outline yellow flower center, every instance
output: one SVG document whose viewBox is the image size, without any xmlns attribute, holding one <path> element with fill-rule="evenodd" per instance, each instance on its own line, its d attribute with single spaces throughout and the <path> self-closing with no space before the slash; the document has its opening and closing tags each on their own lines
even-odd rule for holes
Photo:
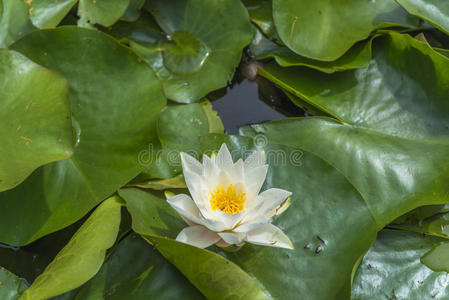
<svg viewBox="0 0 449 300">
<path fill-rule="evenodd" d="M 231 215 L 235 213 L 241 212 L 244 208 L 244 204 L 246 200 L 246 196 L 244 192 L 243 192 L 238 188 L 231 184 L 225 189 L 221 184 L 216 187 L 215 191 L 210 191 L 211 195 L 210 203 L 213 210 L 219 210 L 223 212 L 227 213 Z"/>
</svg>

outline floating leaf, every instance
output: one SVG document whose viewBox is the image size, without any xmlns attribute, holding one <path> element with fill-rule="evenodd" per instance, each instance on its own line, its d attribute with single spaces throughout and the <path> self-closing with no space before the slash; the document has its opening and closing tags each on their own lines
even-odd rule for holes
<svg viewBox="0 0 449 300">
<path fill-rule="evenodd" d="M 5 48 L 26 34 L 34 29 L 29 19 L 29 11 L 25 1 L 17 0 L 1 0 L 2 8 L 2 12 L 0 15 L 0 48 Z"/>
<path fill-rule="evenodd" d="M 68 97 L 68 83 L 63 77 L 34 63 L 19 53 L 0 48 L 0 101 L 0 134 L 2 138 L 0 150 L 0 191 L 8 190 L 18 185 L 38 167 L 47 163 L 69 158 L 72 153 L 72 131 L 70 115 L 70 105 Z"/>
<path fill-rule="evenodd" d="M 66 246 L 60 251 L 52 262 L 47 267 L 42 274 L 38 276 L 31 286 L 26 290 L 20 299 L 44 300 L 64 293 L 80 286 L 94 276 L 98 271 L 103 263 L 106 252 L 115 242 L 119 228 L 122 203 L 118 197 L 113 197 L 104 201 L 92 214 L 74 235 Z"/>
<path fill-rule="evenodd" d="M 401 231 L 383 230 L 378 235 L 377 241 L 364 257 L 355 275 L 351 299 L 358 300 L 367 300 L 390 299 L 400 300 L 419 299 L 431 299 L 440 300 L 449 298 L 449 280 L 446 272 L 435 272 L 431 270 L 420 261 L 421 256 L 443 240 L 436 237 L 425 237 L 419 234 Z"/>
<path fill-rule="evenodd" d="M 185 223 L 173 209 L 169 206 L 161 192 L 145 191 L 134 188 L 125 188 L 119 190 L 119 194 L 126 202 L 128 211 L 129 211 L 132 217 L 132 227 L 134 231 L 140 234 L 164 236 L 172 238 L 175 238 L 180 231 L 185 227 Z"/>
<path fill-rule="evenodd" d="M 449 2 L 445 1 L 437 0 L 394 0 L 411 14 L 419 17 L 429 22 L 439 29 L 449 35 Z"/>
<path fill-rule="evenodd" d="M 247 9 L 252 22 L 256 24 L 259 29 L 270 39 L 274 39 L 280 42 L 280 39 L 276 31 L 273 20 L 272 11 L 272 0 L 242 0 Z"/>
<path fill-rule="evenodd" d="M 412 17 L 393 1 L 388 0 L 374 1 L 368 1 L 350 0 L 343 3 L 330 0 L 317 1 L 313 2 L 306 0 L 273 0 L 273 16 L 276 28 L 284 44 L 298 54 L 313 59 L 327 61 L 332 61 L 338 59 L 358 41 L 365 39 L 376 29 L 394 26 L 400 26 L 414 28 L 420 25 L 419 19 Z"/>
<path fill-rule="evenodd" d="M 162 150 L 153 148 L 148 151 L 157 151 L 158 157 L 156 161 L 147 168 L 139 179 L 154 178 L 170 178 L 181 172 L 180 152 L 187 152 L 194 156 L 198 156 L 200 152 L 199 136 L 212 132 L 223 132 L 223 126 L 220 119 L 216 114 L 209 101 L 205 100 L 200 103 L 186 104 L 172 104 L 165 107 L 159 116 L 157 129 L 160 142 L 162 146 Z"/>
<path fill-rule="evenodd" d="M 146 165 L 139 163 L 139 154 L 147 149 L 149 144 L 157 142 L 156 131 L 156 118 L 165 101 L 160 84 L 149 66 L 138 58 L 133 52 L 110 37 L 100 32 L 73 27 L 63 27 L 33 32 L 12 46 L 40 64 L 56 70 L 68 79 L 75 134 L 75 153 L 71 159 L 47 165 L 37 170 L 23 183 L 13 190 L 0 194 L 0 241 L 13 245 L 22 245 L 74 223 L 100 202 L 128 182 L 143 170 Z M 10 232 L 11 227 L 18 228 Z"/>
<path fill-rule="evenodd" d="M 421 258 L 421 262 L 431 269 L 437 272 L 444 272 L 449 273 L 449 243 L 446 241 L 435 246 Z"/>
<path fill-rule="evenodd" d="M 230 261 L 215 253 L 189 245 L 181 243 L 169 238 L 154 236 L 146 236 L 145 238 L 155 245 L 160 253 L 186 276 L 192 284 L 196 286 L 207 299 L 244 299 L 265 300 L 270 299 L 260 288 L 252 277 Z"/>
<path fill-rule="evenodd" d="M 27 287 L 19 278 L 4 268 L 0 266 L 0 299 L 5 300 L 17 300 Z"/>
<path fill-rule="evenodd" d="M 242 50 L 251 40 L 252 32 L 247 12 L 241 2 L 236 0 L 227 0 L 223 1 L 179 0 L 168 1 L 159 0 L 151 2 L 146 6 L 154 16 L 159 25 L 165 32 L 168 38 L 161 41 L 161 45 L 144 47 L 135 44 L 131 46 L 151 64 L 162 81 L 167 97 L 178 102 L 188 103 L 197 101 L 208 93 L 216 89 L 224 87 L 231 78 L 240 60 Z"/>
<path fill-rule="evenodd" d="M 92 25 L 99 24 L 105 26 L 110 26 L 120 19 L 120 18 L 125 12 L 129 5 L 130 0 L 79 0 L 78 9 L 78 14 L 80 18 L 77 24 L 82 27 L 91 27 Z"/>
<path fill-rule="evenodd" d="M 360 68 L 368 66 L 371 59 L 371 54 L 372 38 L 365 41 L 358 42 L 341 57 L 335 61 L 327 62 L 310 59 L 302 56 L 295 53 L 285 46 L 281 46 L 267 39 L 261 34 L 257 32 L 255 37 L 250 46 L 251 52 L 255 57 L 257 59 L 274 58 L 279 65 L 284 67 L 299 66 L 304 66 L 327 73 L 332 73 L 337 71 L 341 71 Z"/>
<path fill-rule="evenodd" d="M 396 221 L 389 225 L 389 227 L 411 231 L 425 234 L 432 235 L 444 238 L 449 239 L 449 213 L 440 213 L 434 215 L 427 218 L 419 219 L 413 219 L 409 220 L 405 219 L 403 223 L 396 223 Z"/>
<path fill-rule="evenodd" d="M 140 17 L 141 11 L 145 3 L 145 0 L 130 0 L 127 8 L 123 15 L 122 15 L 120 19 L 126 21 L 131 22 L 135 22 Z"/>
<path fill-rule="evenodd" d="M 26 3 L 30 3 L 30 17 L 31 21 L 35 27 L 40 28 L 49 28 L 56 27 L 68 13 L 71 9 L 79 0 L 33 0 Z"/>
</svg>

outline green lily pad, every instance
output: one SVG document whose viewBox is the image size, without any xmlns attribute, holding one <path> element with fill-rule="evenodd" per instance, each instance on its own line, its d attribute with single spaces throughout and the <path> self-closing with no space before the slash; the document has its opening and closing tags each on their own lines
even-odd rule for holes
<svg viewBox="0 0 449 300">
<path fill-rule="evenodd" d="M 122 15 L 120 19 L 129 22 L 135 22 L 140 17 L 141 11 L 145 3 L 145 0 L 130 0 L 127 8 L 123 15 Z"/>
<path fill-rule="evenodd" d="M 358 42 L 341 57 L 337 60 L 328 62 L 315 60 L 304 57 L 295 53 L 285 46 L 281 46 L 265 38 L 258 30 L 250 46 L 251 53 L 257 59 L 274 58 L 279 65 L 284 67 L 299 66 L 304 66 L 327 73 L 332 73 L 337 71 L 341 71 L 360 68 L 368 66 L 371 59 L 371 54 L 372 38 L 365 41 Z"/>
<path fill-rule="evenodd" d="M 394 222 L 394 223 L 389 225 L 389 227 L 394 228 L 406 230 L 420 233 L 425 234 L 432 235 L 444 238 L 449 239 L 449 213 L 439 213 L 432 216 L 426 218 L 420 219 L 413 219 L 405 220 L 401 223 Z"/>
<path fill-rule="evenodd" d="M 150 67 L 131 51 L 110 37 L 100 32 L 74 27 L 61 27 L 34 32 L 12 46 L 40 64 L 56 70 L 68 79 L 75 135 L 75 152 L 71 159 L 47 165 L 34 172 L 28 179 L 15 189 L 0 194 L 0 241 L 12 245 L 23 245 L 47 234 L 72 224 L 103 200 L 140 173 L 146 167 L 138 161 L 140 153 L 148 149 L 148 145 L 157 142 L 156 129 L 157 114 L 166 103 L 160 84 Z M 10 231 L 11 226 L 18 230 Z"/>
<path fill-rule="evenodd" d="M 168 41 L 163 42 L 161 46 L 164 50 L 162 53 L 163 60 L 165 66 L 172 74 L 185 75 L 197 72 L 202 68 L 206 60 L 210 54 L 210 50 L 208 46 L 189 32 L 178 31 L 169 37 Z"/>
<path fill-rule="evenodd" d="M 16 186 L 24 180 L 38 167 L 48 163 L 69 158 L 72 154 L 72 134 L 70 106 L 68 95 L 68 83 L 62 76 L 36 64 L 17 52 L 0 49 L 0 94 L 0 135 L 2 139 L 2 145 L 0 149 L 0 191 L 8 190 Z"/>
<path fill-rule="evenodd" d="M 158 43 L 165 35 L 162 30 L 157 24 L 152 15 L 145 10 L 143 10 L 140 17 L 134 22 L 119 21 L 112 26 L 108 28 L 102 28 L 105 32 L 115 37 L 115 38 L 128 43 L 132 46 L 134 46 L 136 42 L 142 45 L 150 47 L 157 47 Z M 140 46 L 144 49 L 146 47 Z"/>
<path fill-rule="evenodd" d="M 57 0 L 59 1 L 51 0 L 33 0 L 29 1 L 30 19 L 34 26 L 38 28 L 49 28 L 56 27 L 63 19 L 68 13 L 71 9 L 79 0 Z"/>
<path fill-rule="evenodd" d="M 242 299 L 267 300 L 269 298 L 262 290 L 251 276 L 243 271 L 234 263 L 213 252 L 175 241 L 175 240 L 168 238 L 156 236 L 143 236 L 154 245 L 163 256 L 180 270 L 189 280 L 192 284 L 196 286 L 207 299 Z"/>
<path fill-rule="evenodd" d="M 379 234 L 376 242 L 366 255 L 355 274 L 351 300 L 367 300 L 390 299 L 400 300 L 419 299 L 447 299 L 449 296 L 449 283 L 446 272 L 435 272 L 430 269 L 420 261 L 421 257 L 434 246 L 440 243 L 442 239 L 435 237 L 425 237 L 419 234 L 401 231 L 383 230 Z"/>
<path fill-rule="evenodd" d="M 161 192 L 151 191 L 146 191 L 135 188 L 124 188 L 119 190 L 119 194 L 126 202 L 128 211 L 129 211 L 132 217 L 132 227 L 135 232 L 146 235 L 155 235 L 175 238 L 185 225 L 185 223 L 173 209 L 169 206 Z"/>
<path fill-rule="evenodd" d="M 105 26 L 110 26 L 117 22 L 120 18 L 125 12 L 129 6 L 130 0 L 79 0 L 78 9 L 78 15 L 80 18 L 78 22 L 78 26 L 85 27 L 90 27 L 96 24 L 99 24 Z"/>
<path fill-rule="evenodd" d="M 199 136 L 209 133 L 223 133 L 224 129 L 221 120 L 213 109 L 209 101 L 205 100 L 200 103 L 186 104 L 171 104 L 164 108 L 159 115 L 157 127 L 158 135 L 162 147 L 161 149 L 151 148 L 149 151 L 157 152 L 157 158 L 137 179 L 141 182 L 147 179 L 156 178 L 162 178 L 167 179 L 172 177 L 181 172 L 181 162 L 179 153 L 184 151 L 190 153 L 191 155 L 198 156 L 200 152 Z"/>
<path fill-rule="evenodd" d="M 151 299 L 188 299 L 195 300 L 204 298 L 198 290 L 173 266 L 153 247 L 152 247 L 138 235 L 133 233 L 124 238 L 99 271 L 75 296 L 69 299 L 84 299 L 88 300 L 99 299 L 117 300 L 128 299 L 132 300 Z M 134 263 L 138 257 L 138 264 Z"/>
<path fill-rule="evenodd" d="M 394 0 L 411 14 L 421 18 L 427 21 L 433 25 L 447 34 L 449 34 L 449 2 L 442 0 Z"/>
<path fill-rule="evenodd" d="M 421 258 L 421 262 L 431 269 L 437 272 L 446 272 L 446 275 L 449 271 L 449 244 L 447 241 L 435 246 Z"/>
<path fill-rule="evenodd" d="M 29 19 L 29 12 L 28 7 L 25 1 L 9 0 L 2 0 L 2 12 L 0 15 L 0 48 L 5 48 L 12 44 L 15 41 L 22 37 L 27 33 L 33 30 L 34 28 Z"/>
<path fill-rule="evenodd" d="M 281 39 L 285 45 L 298 54 L 313 59 L 327 61 L 332 61 L 338 59 L 358 41 L 366 39 L 375 29 L 394 26 L 402 26 L 406 28 L 417 28 L 420 24 L 420 20 L 411 16 L 403 9 L 393 1 L 388 0 L 374 1 L 368 1 L 350 0 L 343 3 L 330 0 L 316 1 L 312 2 L 307 0 L 273 0 L 273 16 L 275 25 Z"/>
<path fill-rule="evenodd" d="M 104 201 L 92 214 L 74 235 L 66 246 L 57 254 L 55 258 L 46 268 L 42 274 L 38 276 L 31 286 L 22 295 L 21 299 L 44 300 L 64 293 L 80 286 L 86 282 L 96 274 L 102 265 L 105 258 L 106 252 L 114 243 L 118 233 L 121 217 L 121 213 L 122 201 L 117 197 L 113 197 Z"/>
<path fill-rule="evenodd" d="M 135 50 L 152 65 L 159 77 L 163 83 L 165 92 L 168 98 L 178 102 L 189 103 L 197 101 L 212 91 L 224 87 L 231 78 L 240 60 L 242 49 L 251 41 L 252 31 L 247 12 L 241 2 L 237 0 L 230 0 L 222 1 L 180 0 L 168 1 L 158 0 L 149 2 L 146 7 L 153 15 L 159 25 L 168 36 L 161 41 L 163 46 L 131 45 Z M 176 41 L 175 45 L 167 47 L 167 43 L 172 43 Z"/>
<path fill-rule="evenodd" d="M 208 299 L 268 299 L 252 278 L 233 263 L 222 257 L 210 251 L 198 248 L 172 240 L 187 225 L 169 205 L 161 194 L 135 189 L 120 189 L 119 194 L 127 203 L 127 207 L 133 218 L 133 230 L 140 234 L 158 250 L 162 255 L 179 269 L 189 280 Z"/>
<path fill-rule="evenodd" d="M 280 42 L 280 39 L 275 27 L 273 19 L 272 8 L 272 0 L 242 0 L 248 11 L 251 20 L 269 39 L 273 39 Z"/>
<path fill-rule="evenodd" d="M 0 299 L 5 300 L 18 300 L 21 295 L 27 287 L 24 282 L 23 282 L 15 275 L 4 268 L 0 266 L 0 283 L 1 281 L 0 289 Z"/>
</svg>

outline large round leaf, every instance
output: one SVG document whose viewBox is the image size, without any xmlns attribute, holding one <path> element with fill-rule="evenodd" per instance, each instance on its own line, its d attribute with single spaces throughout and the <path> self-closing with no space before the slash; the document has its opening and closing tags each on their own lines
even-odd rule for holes
<svg viewBox="0 0 449 300">
<path fill-rule="evenodd" d="M 25 1 L 9 0 L 3 0 L 1 1 L 2 10 L 0 16 L 0 48 L 7 47 L 15 41 L 22 37 L 34 28 L 31 23 L 29 19 L 29 15 L 28 8 Z"/>
<path fill-rule="evenodd" d="M 110 26 L 114 24 L 125 12 L 128 7 L 130 0 L 79 0 L 78 9 L 78 14 L 80 18 L 77 25 L 84 27 L 89 27 L 95 24 L 99 24 L 105 26 Z"/>
<path fill-rule="evenodd" d="M 421 261 L 422 256 L 433 247 L 439 244 L 443 239 L 435 237 L 427 237 L 415 233 L 399 231 L 384 230 L 379 233 L 377 241 L 365 256 L 356 273 L 354 279 L 354 285 L 352 291 L 352 299 L 357 300 L 366 300 L 389 299 L 401 300 L 418 299 L 434 299 L 436 300 L 449 299 L 449 285 L 448 274 L 445 272 L 434 272 L 424 265 Z"/>
<path fill-rule="evenodd" d="M 356 0 L 341 1 L 327 0 L 316 1 L 302 0 L 273 0 L 273 16 L 276 27 L 283 42 L 293 51 L 303 56 L 318 60 L 331 61 L 340 57 L 356 42 L 368 37 L 375 29 L 390 26 L 397 26 L 414 27 L 420 24 L 419 19 L 411 17 L 407 12 L 391 0 L 364 1 Z"/>
<path fill-rule="evenodd" d="M 100 32 L 72 27 L 63 27 L 34 32 L 18 42 L 13 47 L 37 62 L 58 71 L 69 80 L 70 96 L 76 136 L 75 153 L 71 159 L 47 165 L 39 169 L 16 189 L 0 194 L 0 240 L 9 244 L 22 245 L 73 223 L 101 201 L 138 174 L 144 167 L 138 160 L 140 152 L 148 149 L 148 144 L 156 141 L 156 118 L 165 101 L 160 84 L 149 66 L 138 58 L 132 51 Z"/>
<path fill-rule="evenodd" d="M 70 105 L 68 97 L 68 83 L 62 76 L 36 64 L 17 52 L 0 49 L 0 115 L 0 135 L 2 140 L 0 150 L 0 191 L 12 188 L 20 183 L 38 167 L 47 163 L 68 158 L 72 155 L 72 129 L 70 115 Z"/>
<path fill-rule="evenodd" d="M 213 90 L 224 87 L 231 78 L 240 60 L 242 49 L 250 42 L 252 34 L 248 13 L 240 1 L 236 0 L 212 0 L 208 1 L 196 0 L 175 0 L 169 1 L 158 0 L 149 2 L 147 7 L 153 15 L 160 26 L 165 32 L 168 38 L 161 40 L 160 45 L 151 50 L 147 50 L 136 47 L 137 51 L 142 53 L 152 64 L 163 83 L 167 98 L 180 102 L 194 102 Z"/>
<path fill-rule="evenodd" d="M 403 7 L 410 13 L 419 17 L 431 23 L 444 32 L 449 34 L 449 2 L 444 0 L 394 0 Z"/>
<path fill-rule="evenodd" d="M 187 152 L 194 156 L 199 156 L 200 151 L 199 136 L 209 133 L 223 133 L 224 129 L 221 120 L 213 109 L 209 101 L 205 100 L 200 103 L 184 104 L 172 104 L 165 107 L 159 115 L 157 125 L 157 132 L 162 148 L 159 152 L 155 147 L 149 150 L 157 152 L 157 159 L 136 179 L 141 180 L 151 178 L 169 178 L 181 172 L 180 152 Z M 150 158 L 151 154 L 146 157 Z"/>
<path fill-rule="evenodd" d="M 1 282 L 0 291 L 0 299 L 5 300 L 18 300 L 20 296 L 27 287 L 19 278 L 7 270 L 0 266 L 0 284 Z"/>
<path fill-rule="evenodd" d="M 30 4 L 30 19 L 34 26 L 41 28 L 47 28 L 56 27 L 71 9 L 79 0 L 60 0 L 56 1 L 52 0 L 34 0 L 26 2 Z"/>
</svg>

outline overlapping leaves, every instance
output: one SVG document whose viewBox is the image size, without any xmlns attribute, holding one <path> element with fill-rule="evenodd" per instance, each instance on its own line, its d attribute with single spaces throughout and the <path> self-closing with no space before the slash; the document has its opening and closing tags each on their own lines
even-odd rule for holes
<svg viewBox="0 0 449 300">
<path fill-rule="evenodd" d="M 24 295 L 32 298 L 54 296 L 89 281 L 78 290 L 61 296 L 65 299 L 143 297 L 267 299 L 349 299 L 374 299 L 380 295 L 393 299 L 447 298 L 447 279 L 441 270 L 449 271 L 446 208 L 433 206 L 400 216 L 421 205 L 449 202 L 449 104 L 449 61 L 426 44 L 405 35 L 386 32 L 390 29 L 418 29 L 425 19 L 447 34 L 446 6 L 442 1 L 396 0 L 336 2 L 332 1 L 244 1 L 252 21 L 260 28 L 250 48 L 257 59 L 275 58 L 259 72 L 285 90 L 296 105 L 310 107 L 322 117 L 286 119 L 242 128 L 240 136 L 224 136 L 222 124 L 207 101 L 196 104 L 166 104 L 162 88 L 170 99 L 180 102 L 195 102 L 211 91 L 228 84 L 240 59 L 243 47 L 249 43 L 252 33 L 246 8 L 238 0 L 214 1 L 181 0 L 171 1 L 118 1 L 36 0 L 28 2 L 0 0 L 0 47 L 6 47 L 34 28 L 56 27 L 76 3 L 70 17 L 79 16 L 78 25 L 108 31 L 140 55 L 100 32 L 69 27 L 34 32 L 10 47 L 22 53 L 0 51 L 2 78 L 0 132 L 15 143 L 1 144 L 0 152 L 25 159 L 0 159 L 0 186 L 0 190 L 13 188 L 36 168 L 51 161 L 67 159 L 42 166 L 16 188 L 0 193 L 0 241 L 20 246 L 74 222 L 134 178 L 130 185 L 151 189 L 185 188 L 180 172 L 179 151 L 210 152 L 226 142 L 238 159 L 260 148 L 267 152 L 270 167 L 264 188 L 279 187 L 293 192 L 290 209 L 274 222 L 293 240 L 295 251 L 248 245 L 233 254 L 215 247 L 204 251 L 172 240 L 186 224 L 165 202 L 162 192 L 123 188 L 119 192 L 132 216 L 133 230 L 143 236 L 150 246 L 134 233 L 118 242 L 96 277 L 106 249 L 114 243 L 121 204 L 108 199 L 99 206 L 78 233 Z M 17 299 L 24 289 L 18 278 L 2 269 L 0 277 L 6 284 L 6 299 Z M 410 232 L 383 230 L 370 250 L 378 231 L 394 220 L 392 227 L 438 236 L 425 238 Z M 29 121 L 21 109 L 33 95 L 34 118 L 43 122 Z M 68 114 L 63 76 L 68 82 L 73 118 Z M 35 153 L 27 150 L 40 141 L 51 141 Z M 73 157 L 69 159 L 71 144 L 71 121 L 75 135 Z M 38 135 L 16 135 L 19 128 Z M 129 262 L 137 256 L 142 258 L 138 265 Z M 81 271 L 77 263 L 87 263 Z M 17 148 L 17 136 L 23 147 Z M 50 102 L 55 111 L 47 109 Z"/>
<path fill-rule="evenodd" d="M 363 1 L 353 0 L 342 3 L 329 0 L 312 2 L 305 0 L 294 1 L 290 0 L 273 0 L 273 17 L 276 28 L 283 43 L 296 53 L 309 58 L 326 61 L 331 61 L 341 57 L 355 42 L 367 38 L 375 29 L 396 26 L 407 28 L 413 28 L 420 26 L 420 20 L 411 16 L 393 1 L 388 0 L 372 1 Z"/>
<path fill-rule="evenodd" d="M 0 152 L 0 192 L 14 187 L 21 183 L 28 175 L 38 167 L 50 162 L 69 158 L 72 153 L 72 135 L 70 105 L 68 97 L 68 83 L 63 77 L 34 63 L 19 53 L 0 49 L 0 102 L 0 134 L 2 138 Z"/>
<path fill-rule="evenodd" d="M 165 101 L 160 84 L 150 67 L 131 51 L 111 38 L 99 32 L 73 27 L 65 27 L 33 32 L 12 47 L 26 55 L 34 61 L 59 72 L 68 80 L 75 135 L 74 156 L 70 159 L 47 165 L 37 170 L 16 189 L 0 194 L 0 210 L 2 215 L 0 219 L 0 240 L 9 244 L 22 245 L 73 223 L 104 199 L 137 175 L 145 167 L 138 162 L 139 153 L 148 148 L 148 144 L 156 141 L 156 118 Z M 17 229 L 10 231 L 12 227 Z"/>
</svg>

